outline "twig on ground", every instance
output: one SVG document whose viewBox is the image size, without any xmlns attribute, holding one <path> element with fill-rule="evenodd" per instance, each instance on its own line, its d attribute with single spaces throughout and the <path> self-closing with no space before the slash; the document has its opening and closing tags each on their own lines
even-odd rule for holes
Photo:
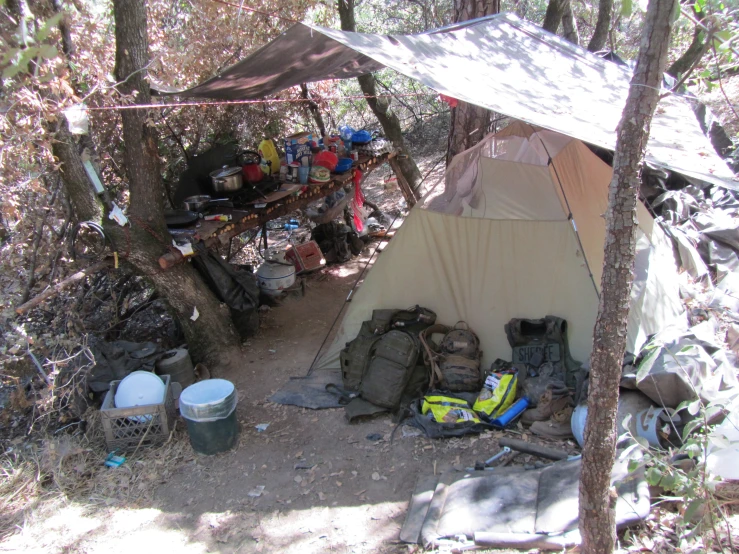
<svg viewBox="0 0 739 554">
<path fill-rule="evenodd" d="M 17 314 L 22 314 L 51 297 L 57 294 L 67 287 L 104 268 L 112 266 L 112 260 L 105 259 L 76 273 L 27 302 L 19 306 L 15 310 Z"/>
</svg>

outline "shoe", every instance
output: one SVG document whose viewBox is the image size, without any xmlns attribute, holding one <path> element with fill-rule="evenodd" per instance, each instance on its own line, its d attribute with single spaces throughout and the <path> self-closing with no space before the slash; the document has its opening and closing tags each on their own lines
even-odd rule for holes
<svg viewBox="0 0 739 554">
<path fill-rule="evenodd" d="M 556 439 L 565 439 L 573 437 L 571 426 L 571 420 L 573 409 L 570 405 L 553 414 L 549 420 L 545 421 L 536 421 L 531 425 L 530 430 L 535 434 L 546 437 Z"/>
<path fill-rule="evenodd" d="M 521 422 L 525 425 L 530 425 L 535 422 L 541 422 L 550 419 L 555 413 L 573 405 L 568 391 L 565 395 L 558 391 L 556 394 L 552 387 L 548 387 L 546 391 L 542 394 L 536 407 L 525 411 L 522 415 Z"/>
</svg>

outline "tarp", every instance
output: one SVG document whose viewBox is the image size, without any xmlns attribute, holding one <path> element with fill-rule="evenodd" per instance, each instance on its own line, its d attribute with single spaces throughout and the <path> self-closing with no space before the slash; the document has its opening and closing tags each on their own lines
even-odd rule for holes
<svg viewBox="0 0 739 554">
<path fill-rule="evenodd" d="M 218 76 L 188 90 L 167 92 L 185 96 L 230 99 L 259 98 L 301 83 L 352 77 L 384 67 L 389 67 L 441 93 L 611 150 L 615 149 L 616 131 L 628 94 L 631 75 L 628 69 L 602 59 L 511 14 L 500 14 L 418 35 L 386 35 L 346 32 L 297 23 L 276 39 Z M 701 180 L 739 190 L 739 184 L 703 134 L 687 101 L 675 95 L 669 95 L 660 101 L 653 119 L 646 157 L 649 162 Z"/>
</svg>

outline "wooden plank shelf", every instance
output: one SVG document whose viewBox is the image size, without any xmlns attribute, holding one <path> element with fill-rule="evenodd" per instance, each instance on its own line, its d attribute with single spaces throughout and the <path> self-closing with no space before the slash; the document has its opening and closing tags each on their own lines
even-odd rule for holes
<svg viewBox="0 0 739 554">
<path fill-rule="evenodd" d="M 232 220 L 228 222 L 216 221 L 201 221 L 194 235 L 195 256 L 202 247 L 210 248 L 219 244 L 226 244 L 231 239 L 251 229 L 258 228 L 273 220 L 304 208 L 311 203 L 351 184 L 353 172 L 333 176 L 331 181 L 322 185 L 308 185 L 309 191 L 298 196 L 287 196 L 262 208 L 239 209 L 233 208 L 222 208 L 218 210 L 220 214 L 231 215 Z M 365 177 L 368 172 L 385 163 L 394 157 L 394 153 L 368 157 L 362 156 L 354 167 L 362 171 Z M 161 269 L 168 269 L 186 258 L 178 251 L 169 251 L 158 259 Z"/>
</svg>

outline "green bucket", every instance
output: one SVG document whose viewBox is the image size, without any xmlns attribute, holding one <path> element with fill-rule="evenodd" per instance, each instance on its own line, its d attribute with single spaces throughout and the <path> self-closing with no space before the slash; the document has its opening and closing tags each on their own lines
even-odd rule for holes
<svg viewBox="0 0 739 554">
<path fill-rule="evenodd" d="M 186 388 L 180 396 L 180 412 L 185 420 L 191 445 L 195 451 L 203 454 L 210 455 L 229 450 L 236 445 L 238 438 L 238 423 L 236 417 L 237 392 L 233 384 L 229 381 L 221 379 L 212 379 L 194 384 Z"/>
</svg>

